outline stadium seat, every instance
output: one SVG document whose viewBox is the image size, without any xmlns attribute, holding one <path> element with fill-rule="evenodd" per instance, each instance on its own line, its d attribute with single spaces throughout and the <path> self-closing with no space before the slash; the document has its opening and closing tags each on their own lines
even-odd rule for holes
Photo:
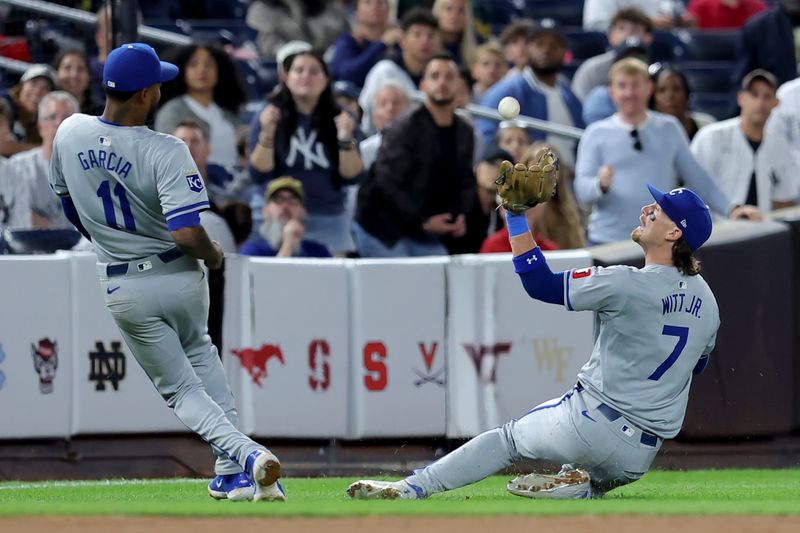
<svg viewBox="0 0 800 533">
<path fill-rule="evenodd" d="M 243 19 L 215 19 L 213 20 L 193 19 L 185 21 L 188 25 L 189 32 L 196 40 L 213 41 L 233 44 L 239 46 L 246 41 L 253 40 L 257 37 L 257 32 L 248 26 Z"/>
<path fill-rule="evenodd" d="M 205 16 L 211 19 L 229 18 L 233 19 L 235 18 L 244 20 L 249 2 L 245 0 L 204 0 Z"/>
<path fill-rule="evenodd" d="M 737 59 L 737 52 L 739 45 L 739 31 L 684 31 L 677 33 L 686 46 L 686 59 L 693 61 L 733 61 Z"/>
<path fill-rule="evenodd" d="M 569 64 L 562 67 L 561 74 L 565 76 L 569 80 L 571 81 L 575 73 L 582 62 L 581 60 L 575 60 Z"/>
<path fill-rule="evenodd" d="M 687 78 L 692 92 L 698 92 L 727 93 L 734 89 L 731 81 L 732 75 L 735 65 L 733 62 L 682 62 L 677 65 L 683 71 Z"/>
<path fill-rule="evenodd" d="M 546 18 L 553 19 L 562 26 L 582 26 L 583 10 L 584 0 L 528 0 L 525 4 L 521 11 L 523 17 L 532 18 L 537 21 Z"/>
<path fill-rule="evenodd" d="M 273 61 L 251 61 L 237 60 L 236 65 L 244 80 L 247 86 L 250 100 L 262 100 L 266 94 L 272 90 L 278 83 L 277 64 Z"/>
<path fill-rule="evenodd" d="M 735 116 L 738 112 L 735 95 L 731 93 L 693 93 L 690 100 L 690 109 L 710 114 L 719 120 L 723 120 Z"/>
<path fill-rule="evenodd" d="M 564 33 L 566 34 L 570 49 L 575 59 L 586 59 L 604 53 L 609 45 L 606 33 L 591 31 L 586 32 L 580 28 L 565 28 Z"/>
<path fill-rule="evenodd" d="M 190 35 L 190 31 L 186 21 L 178 19 L 179 20 L 157 19 L 145 19 L 142 23 L 146 26 L 160 30 L 175 33 L 186 36 Z"/>
<path fill-rule="evenodd" d="M 654 38 L 651 48 L 650 58 L 651 62 L 661 61 L 660 62 L 681 60 L 685 58 L 686 54 L 686 45 L 679 37 L 671 32 L 665 31 L 655 31 Z"/>
</svg>

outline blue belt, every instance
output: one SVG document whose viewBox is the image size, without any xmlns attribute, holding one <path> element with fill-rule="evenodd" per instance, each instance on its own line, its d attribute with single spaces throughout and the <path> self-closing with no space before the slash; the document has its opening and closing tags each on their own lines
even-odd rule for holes
<svg viewBox="0 0 800 533">
<path fill-rule="evenodd" d="M 622 414 L 605 403 L 601 403 L 597 406 L 597 410 L 603 414 L 609 421 L 614 421 L 622 417 Z M 638 428 L 641 432 L 640 442 L 645 445 L 655 447 L 658 443 L 658 437 Z"/>
<path fill-rule="evenodd" d="M 106 274 L 108 278 L 127 274 L 130 263 L 115 263 L 113 264 L 109 264 L 106 268 Z M 182 256 L 184 254 L 176 247 L 175 247 L 156 255 L 165 264 L 170 262 Z M 133 261 L 134 263 L 139 261 Z"/>
</svg>

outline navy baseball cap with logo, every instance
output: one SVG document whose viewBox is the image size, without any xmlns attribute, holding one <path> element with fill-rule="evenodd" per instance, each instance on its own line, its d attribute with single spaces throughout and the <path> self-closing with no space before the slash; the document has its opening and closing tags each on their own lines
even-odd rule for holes
<svg viewBox="0 0 800 533">
<path fill-rule="evenodd" d="M 159 83 L 167 82 L 175 78 L 179 72 L 178 67 L 172 63 L 161 61 L 153 48 L 143 43 L 129 43 L 120 46 L 109 53 L 104 66 L 103 75 L 103 86 L 114 91 L 129 92 L 135 92 Z"/>
<path fill-rule="evenodd" d="M 711 234 L 712 228 L 712 221 L 709 208 L 697 194 L 686 188 L 677 188 L 665 193 L 648 184 L 648 189 L 658 205 L 681 230 L 683 235 L 692 251 L 696 250 L 704 244 Z"/>
</svg>

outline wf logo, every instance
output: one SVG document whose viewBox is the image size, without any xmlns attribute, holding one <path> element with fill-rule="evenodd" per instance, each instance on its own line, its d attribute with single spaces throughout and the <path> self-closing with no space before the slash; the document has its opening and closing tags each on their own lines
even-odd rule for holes
<svg viewBox="0 0 800 533">
<path fill-rule="evenodd" d="M 549 338 L 545 339 L 534 339 L 533 345 L 537 366 L 537 370 L 542 371 L 550 372 L 555 374 L 555 381 L 562 384 L 564 380 L 564 371 L 567 366 L 567 356 L 572 353 L 572 349 L 560 347 L 559 342 L 557 338 Z"/>
<path fill-rule="evenodd" d="M 119 382 L 125 378 L 126 372 L 126 359 L 124 354 L 121 349 L 121 342 L 113 340 L 110 344 L 110 350 L 106 350 L 103 341 L 98 341 L 95 343 L 96 351 L 89 352 L 90 366 L 89 380 L 95 382 L 95 391 L 106 391 L 106 381 L 109 381 L 115 391 L 119 391 Z"/>
</svg>

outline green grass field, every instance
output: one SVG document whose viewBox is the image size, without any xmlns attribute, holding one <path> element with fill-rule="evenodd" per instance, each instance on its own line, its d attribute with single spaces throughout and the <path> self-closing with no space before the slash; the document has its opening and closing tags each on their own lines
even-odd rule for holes
<svg viewBox="0 0 800 533">
<path fill-rule="evenodd" d="M 535 501 L 513 496 L 504 491 L 508 477 L 495 476 L 475 485 L 435 496 L 423 501 L 352 501 L 347 499 L 344 492 L 352 478 L 286 479 L 284 483 L 289 499 L 287 503 L 218 502 L 211 499 L 206 492 L 206 480 L 185 479 L 84 481 L 72 482 L 0 482 L 0 516 L 43 515 L 118 515 L 203 517 L 220 516 L 277 516 L 334 517 L 380 515 L 425 515 L 429 516 L 504 515 L 652 514 L 667 515 L 755 514 L 800 515 L 800 469 L 788 470 L 732 470 L 677 472 L 651 472 L 643 480 L 609 493 L 604 500 L 582 501 Z"/>
</svg>

